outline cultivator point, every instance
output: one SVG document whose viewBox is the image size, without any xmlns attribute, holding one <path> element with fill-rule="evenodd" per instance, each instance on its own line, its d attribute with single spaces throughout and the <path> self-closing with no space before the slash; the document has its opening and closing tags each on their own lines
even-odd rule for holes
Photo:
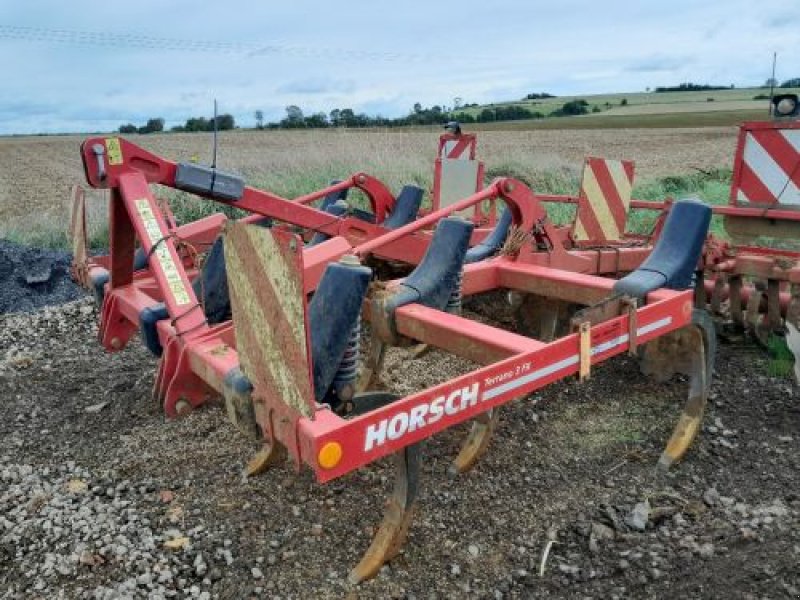
<svg viewBox="0 0 800 600">
<path fill-rule="evenodd" d="M 90 138 L 81 151 L 89 185 L 110 190 L 110 256 L 91 259 L 86 251 L 85 207 L 78 191 L 73 202 L 74 277 L 95 290 L 102 303 L 99 337 L 106 349 L 120 351 L 137 331 L 160 362 L 153 393 L 169 416 L 184 414 L 215 397 L 224 399 L 229 419 L 261 446 L 244 471 L 254 476 L 287 457 L 298 467 L 307 465 L 322 484 L 389 455 L 393 456 L 397 478 L 381 526 L 349 580 L 356 583 L 375 575 L 403 546 L 418 498 L 423 440 L 466 420 L 473 424 L 452 466 L 454 473 L 470 470 L 489 447 L 502 405 L 566 377 L 590 378 L 595 366 L 623 352 L 639 357 L 642 372 L 663 381 L 678 373 L 689 378 L 688 400 L 658 464 L 668 468 L 684 455 L 699 432 L 709 392 L 716 341 L 711 313 L 722 313 L 727 304 L 734 322 L 775 330 L 786 317 L 793 346 L 800 313 L 800 272 L 794 252 L 719 242 L 707 236 L 712 209 L 697 201 L 642 202 L 631 198 L 633 163 L 588 158 L 578 197 L 537 195 L 520 181 L 503 177 L 483 186 L 483 166 L 475 157 L 476 138 L 453 127 L 442 137 L 435 162 L 432 210 L 420 210 L 423 191 L 408 185 L 395 197 L 381 182 L 361 172 L 294 201 L 249 187 L 236 175 L 192 164 L 175 164 L 119 138 Z M 481 365 L 472 371 L 404 397 L 377 388 L 387 348 L 415 345 L 440 349 Z M 739 231 L 750 231 L 750 217 L 771 227 L 779 219 L 793 233 L 800 214 L 776 202 L 761 206 L 742 190 L 754 188 L 751 139 L 771 148 L 775 145 L 761 129 L 745 126 L 736 160 L 751 161 L 737 169 L 731 207 L 714 207 Z M 150 182 L 176 188 L 244 210 L 250 215 L 235 222 L 219 214 L 178 226 L 149 190 Z M 462 298 L 498 290 L 508 291 L 518 325 L 512 332 L 462 315 Z M 660 210 L 652 235 L 642 236 L 624 231 L 629 210 Z M 549 220 L 543 202 L 576 203 L 576 222 L 558 227 Z M 366 193 L 368 210 L 348 206 L 345 194 L 354 187 Z M 405 265 L 400 278 L 375 281 L 385 265 Z M 369 329 L 369 347 L 361 348 L 364 323 Z M 750 277 L 765 277 L 765 284 L 745 282 Z"/>
</svg>

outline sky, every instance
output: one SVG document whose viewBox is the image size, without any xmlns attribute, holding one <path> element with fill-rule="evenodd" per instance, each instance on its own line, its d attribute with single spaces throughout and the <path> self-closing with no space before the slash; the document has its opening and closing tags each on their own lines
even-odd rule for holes
<svg viewBox="0 0 800 600">
<path fill-rule="evenodd" d="M 267 122 L 284 118 L 286 105 L 299 105 L 306 114 L 342 107 L 391 118 L 408 114 L 414 104 L 452 106 L 455 100 L 482 103 L 518 99 L 533 91 L 564 95 L 638 91 L 687 81 L 740 86 L 760 85 L 770 76 L 772 53 L 778 51 L 778 80 L 800 76 L 800 0 L 651 1 L 503 0 L 444 2 L 413 0 L 255 2 L 186 0 L 125 3 L 91 0 L 0 0 L 0 134 L 109 131 L 128 121 L 141 126 L 150 117 L 164 117 L 167 126 L 182 124 L 191 116 L 211 116 L 213 99 L 218 99 L 220 112 L 233 114 L 239 126 L 253 127 L 255 110 L 262 110 Z"/>
</svg>

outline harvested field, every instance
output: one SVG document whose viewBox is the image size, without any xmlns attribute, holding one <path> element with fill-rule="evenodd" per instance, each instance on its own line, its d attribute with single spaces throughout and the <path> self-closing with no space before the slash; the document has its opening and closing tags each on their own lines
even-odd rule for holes
<svg viewBox="0 0 800 600">
<path fill-rule="evenodd" d="M 66 253 L 39 253 L 3 243 L 0 250 L 0 330 L 0 599 L 105 598 L 427 598 L 797 598 L 800 594 L 800 390 L 793 381 L 768 375 L 768 355 L 745 340 L 720 346 L 704 428 L 682 463 L 665 475 L 653 467 L 686 399 L 687 379 L 678 376 L 660 385 L 641 375 L 635 359 L 621 355 L 596 368 L 585 385 L 568 379 L 505 405 L 492 446 L 473 471 L 455 478 L 447 473 L 467 428 L 451 428 L 425 442 L 419 509 L 402 553 L 372 580 L 354 587 L 346 579 L 380 520 L 392 476 L 388 461 L 379 461 L 322 487 L 286 463 L 256 478 L 242 479 L 241 468 L 256 448 L 231 425 L 219 403 L 169 421 L 150 396 L 156 362 L 136 336 L 124 351 L 108 354 L 97 344 L 97 308 L 72 285 L 37 288 L 26 280 L 28 263 L 50 258 L 63 285 Z M 245 174 L 253 183 L 291 197 L 356 169 L 371 172 L 395 188 L 408 181 L 429 185 L 438 130 L 408 132 L 237 132 L 221 136 L 220 164 Z M 640 181 L 730 166 L 736 133 L 732 127 L 690 130 L 561 131 L 481 133 L 480 148 L 492 172 L 576 174 L 586 153 L 635 159 Z M 77 137 L 0 138 L 0 237 L 38 227 L 64 229 L 68 186 L 81 179 Z M 418 357 L 409 349 L 393 348 L 387 355 L 383 383 L 394 392 L 408 394 L 466 371 L 471 365 L 433 349 Z M 134 136 L 138 143 L 176 160 L 208 157 L 210 137 L 203 135 Z M 516 329 L 504 292 L 468 299 L 464 309 L 471 318 Z"/>
<path fill-rule="evenodd" d="M 440 130 L 400 132 L 357 131 L 351 130 L 300 132 L 227 132 L 220 135 L 219 165 L 244 174 L 252 185 L 291 197 L 319 188 L 331 179 L 359 171 L 368 172 L 387 182 L 395 190 L 405 183 L 414 183 L 428 189 L 432 180 L 432 163 Z M 579 172 L 584 156 L 591 155 L 636 160 L 638 181 L 645 182 L 657 177 L 731 166 L 736 133 L 732 126 L 694 129 L 499 131 L 480 132 L 479 151 L 490 173 L 534 176 L 538 174 L 574 175 Z M 83 137 L 76 136 L 0 138 L 0 237 L 27 231 L 64 231 L 69 186 L 84 181 L 78 149 Z M 173 160 L 210 160 L 211 137 L 206 134 L 171 134 L 167 135 L 129 136 L 133 142 Z"/>
</svg>

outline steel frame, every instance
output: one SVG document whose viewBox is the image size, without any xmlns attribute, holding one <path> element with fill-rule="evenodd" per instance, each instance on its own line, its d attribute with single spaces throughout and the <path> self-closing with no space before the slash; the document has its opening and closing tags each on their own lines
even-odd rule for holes
<svg viewBox="0 0 800 600">
<path fill-rule="evenodd" d="M 318 405 L 312 419 L 303 417 L 285 406 L 272 406 L 264 435 L 283 444 L 299 466 L 303 461 L 314 470 L 319 481 L 327 481 L 430 435 L 578 371 L 579 334 L 573 334 L 547 344 L 416 305 L 397 310 L 399 332 L 487 364 L 484 368 L 398 401 L 384 408 L 349 421 Z M 111 186 L 110 280 L 101 314 L 100 340 L 108 350 L 120 350 L 138 328 L 141 309 L 163 301 L 171 318 L 156 325 L 164 349 L 155 386 L 156 396 L 163 399 L 166 413 L 171 417 L 203 403 L 211 396 L 222 393 L 225 376 L 239 366 L 232 323 L 209 326 L 190 284 L 191 271 L 184 268 L 164 217 L 147 184 L 152 181 L 169 182 L 171 165 L 149 159 L 158 169 L 111 167 L 104 182 L 87 173 L 92 184 Z M 307 209 L 321 229 L 337 236 L 303 252 L 304 275 L 313 282 L 326 264 L 350 252 L 363 258 L 371 254 L 391 255 L 408 246 L 408 240 L 447 215 L 497 197 L 505 200 L 519 228 L 540 233 L 516 258 L 502 257 L 467 267 L 464 276 L 464 290 L 470 294 L 501 288 L 530 291 L 589 304 L 610 294 L 614 281 L 552 267 L 556 265 L 589 266 L 596 262 L 592 252 L 567 253 L 561 245 L 558 231 L 548 222 L 543 207 L 528 188 L 513 179 L 500 179 L 476 194 L 400 228 L 360 243 L 347 236 L 351 226 L 341 224 L 335 229 L 328 214 L 324 224 L 313 209 Z M 691 292 L 661 291 L 651 293 L 648 305 L 638 309 L 635 339 L 644 342 L 690 323 Z M 627 350 L 630 337 L 628 317 L 618 317 L 591 327 L 591 364 L 596 364 Z M 434 401 L 441 400 L 443 416 L 417 429 L 371 448 L 365 444 L 366 433 L 386 422 L 392 434 L 400 418 Z M 325 443 L 336 440 L 345 452 L 340 463 L 333 469 L 321 468 L 316 459 Z M 263 207 L 288 202 L 265 195 L 263 205 L 258 194 L 248 189 L 241 205 L 261 215 L 271 211 Z M 134 276 L 132 263 L 135 237 L 150 258 L 150 271 Z M 465 397 L 465 389 L 477 399 L 462 410 L 454 410 L 455 396 Z M 289 223 L 301 220 L 286 210 Z M 541 245 L 549 246 L 549 253 L 536 252 Z M 305 290 L 313 289 L 313 283 L 305 283 Z"/>
</svg>

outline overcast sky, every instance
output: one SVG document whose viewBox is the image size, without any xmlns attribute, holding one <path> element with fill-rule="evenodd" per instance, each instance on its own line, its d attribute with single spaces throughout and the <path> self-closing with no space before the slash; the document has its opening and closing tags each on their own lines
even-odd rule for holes
<svg viewBox="0 0 800 600">
<path fill-rule="evenodd" d="M 396 1 L 257 2 L 184 0 L 168 2 L 148 0 L 126 3 L 103 0 L 0 0 L 0 134 L 13 133 L 112 130 L 125 121 L 141 124 L 149 117 L 164 117 L 169 125 L 181 124 L 190 116 L 210 115 L 213 98 L 243 126 L 253 126 L 255 109 L 263 110 L 268 121 L 283 118 L 287 104 L 299 105 L 307 114 L 339 107 L 390 117 L 407 114 L 415 102 L 451 106 L 456 96 L 467 102 L 487 102 L 519 98 L 530 92 L 545 91 L 559 95 L 641 91 L 645 88 L 690 81 L 743 86 L 763 83 L 770 75 L 772 51 L 779 51 L 777 79 L 800 76 L 800 0 L 648 0 L 632 1 L 526 0 Z"/>
</svg>

